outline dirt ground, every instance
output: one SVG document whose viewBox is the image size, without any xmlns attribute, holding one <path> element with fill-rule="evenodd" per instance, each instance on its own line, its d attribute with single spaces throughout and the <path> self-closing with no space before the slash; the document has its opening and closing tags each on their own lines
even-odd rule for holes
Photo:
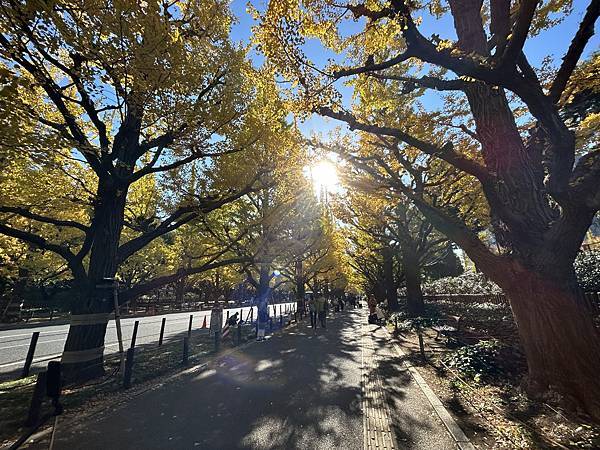
<svg viewBox="0 0 600 450">
<path fill-rule="evenodd" d="M 554 449 L 558 448 L 579 449 L 600 449 L 600 428 L 586 421 L 585 417 L 568 412 L 559 407 L 556 398 L 538 400 L 530 399 L 520 387 L 526 374 L 526 366 L 510 310 L 507 306 L 485 304 L 481 305 L 444 302 L 428 306 L 427 315 L 442 323 L 453 323 L 456 319 L 451 316 L 461 317 L 458 330 L 451 338 L 439 337 L 430 326 L 425 326 L 422 332 L 425 354 L 424 359 L 420 354 L 418 336 L 414 329 L 400 326 L 396 335 L 398 344 L 406 353 L 411 355 L 411 360 L 437 395 L 452 412 L 458 422 L 477 448 L 484 449 Z M 502 349 L 498 354 L 495 363 L 499 369 L 492 379 L 476 380 L 443 362 L 459 348 L 492 338 L 501 342 Z M 393 321 L 387 326 L 394 331 Z"/>
</svg>

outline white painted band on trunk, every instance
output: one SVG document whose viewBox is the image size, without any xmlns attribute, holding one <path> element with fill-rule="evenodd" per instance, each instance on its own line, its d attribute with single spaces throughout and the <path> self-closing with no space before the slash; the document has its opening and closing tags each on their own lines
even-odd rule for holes
<svg viewBox="0 0 600 450">
<path fill-rule="evenodd" d="M 74 326 L 87 325 L 103 324 L 108 323 L 110 313 L 96 313 L 92 314 L 83 314 L 71 315 L 70 321 L 70 325 Z"/>
<path fill-rule="evenodd" d="M 103 354 L 104 350 L 104 346 L 94 348 L 75 351 L 64 351 L 62 357 L 61 362 L 66 364 L 79 363 L 88 361 L 100 358 Z"/>
</svg>

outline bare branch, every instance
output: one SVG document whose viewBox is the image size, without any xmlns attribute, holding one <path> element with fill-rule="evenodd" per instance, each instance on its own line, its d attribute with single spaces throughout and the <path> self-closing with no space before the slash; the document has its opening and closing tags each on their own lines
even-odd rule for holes
<svg viewBox="0 0 600 450">
<path fill-rule="evenodd" d="M 548 95 L 553 103 L 558 103 L 571 75 L 572 74 L 587 43 L 594 33 L 594 25 L 600 13 L 600 0 L 592 0 L 587 8 L 586 13 L 580 24 L 579 28 L 572 41 L 567 52 L 563 58 L 562 64 L 550 88 Z"/>
</svg>

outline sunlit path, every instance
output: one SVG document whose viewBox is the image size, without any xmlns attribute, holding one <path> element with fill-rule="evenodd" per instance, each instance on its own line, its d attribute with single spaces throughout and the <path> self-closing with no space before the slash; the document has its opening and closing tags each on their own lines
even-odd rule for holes
<svg viewBox="0 0 600 450">
<path fill-rule="evenodd" d="M 60 434 L 56 449 L 84 448 L 89 449 L 189 449 L 193 448 L 216 449 L 338 449 L 386 448 L 457 449 L 446 429 L 389 344 L 385 330 L 366 324 L 364 309 L 338 313 L 325 330 L 318 328 L 315 333 L 305 322 L 273 336 L 264 342 L 253 344 L 220 359 L 206 370 L 192 377 L 186 377 L 136 398 L 116 411 L 108 410 L 98 416 L 84 420 L 74 427 L 66 425 Z"/>
</svg>

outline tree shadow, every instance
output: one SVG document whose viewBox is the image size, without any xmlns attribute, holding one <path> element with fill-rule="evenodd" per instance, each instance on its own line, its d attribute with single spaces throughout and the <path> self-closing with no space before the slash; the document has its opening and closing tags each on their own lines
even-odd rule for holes
<svg viewBox="0 0 600 450">
<path fill-rule="evenodd" d="M 135 398 L 122 407 L 105 412 L 61 434 L 56 448 L 140 448 L 149 449 L 160 448 L 255 449 L 330 448 L 363 449 L 362 381 L 367 383 L 377 377 L 385 381 L 387 398 L 385 405 L 393 411 L 401 411 L 411 379 L 398 357 L 389 358 L 389 341 L 382 336 L 374 335 L 363 339 L 372 339 L 375 364 L 362 373 L 363 341 L 360 311 L 352 310 L 338 314 L 328 322 L 328 328 L 314 330 L 304 321 L 282 333 L 274 333 L 266 341 L 234 350 L 210 363 L 207 370 L 192 376 L 186 376 Z M 407 449 L 417 440 L 413 435 L 417 430 L 428 433 L 429 424 L 410 414 L 390 414 L 393 419 L 392 428 Z"/>
</svg>

